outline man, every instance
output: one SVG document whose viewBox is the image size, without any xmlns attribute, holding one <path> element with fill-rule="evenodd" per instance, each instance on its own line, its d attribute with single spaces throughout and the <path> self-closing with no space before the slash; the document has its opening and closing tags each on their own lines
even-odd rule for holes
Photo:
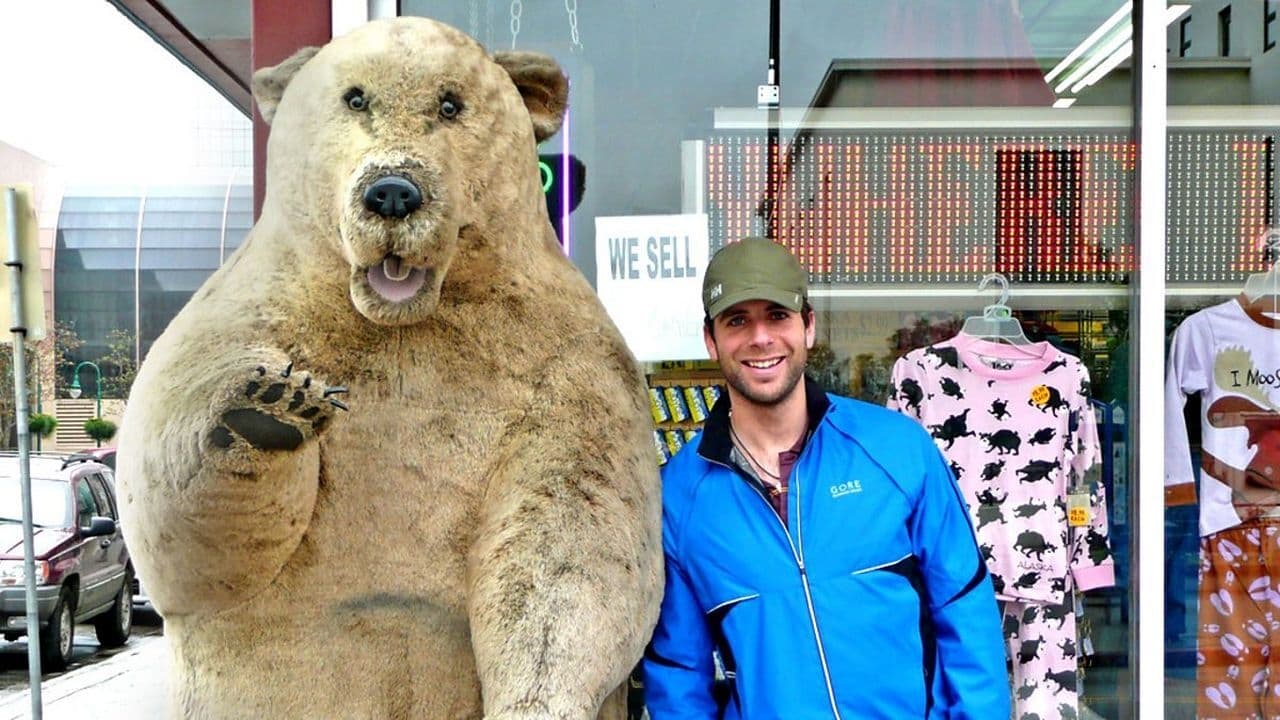
<svg viewBox="0 0 1280 720">
<path fill-rule="evenodd" d="M 712 409 L 702 435 L 669 462 L 664 473 L 664 543 L 667 579 L 660 619 L 645 659 L 647 705 L 653 720 L 677 718 L 842 718 L 846 720 L 930 718 L 1001 720 L 1011 712 L 1003 643 L 994 593 L 956 484 L 929 436 L 909 418 L 873 405 L 826 394 L 803 374 L 815 336 L 815 317 L 808 302 L 806 273 L 788 250 L 764 238 L 746 238 L 716 252 L 704 276 L 705 345 L 727 379 L 727 391 Z M 717 660 L 725 682 L 716 683 Z"/>
</svg>

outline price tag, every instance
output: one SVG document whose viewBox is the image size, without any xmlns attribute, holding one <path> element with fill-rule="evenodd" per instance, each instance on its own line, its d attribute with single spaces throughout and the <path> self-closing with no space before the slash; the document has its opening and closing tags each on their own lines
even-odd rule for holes
<svg viewBox="0 0 1280 720">
<path fill-rule="evenodd" d="M 1069 527 L 1083 527 L 1088 525 L 1090 520 L 1089 493 L 1083 489 L 1070 491 L 1067 498 L 1067 512 Z"/>
</svg>

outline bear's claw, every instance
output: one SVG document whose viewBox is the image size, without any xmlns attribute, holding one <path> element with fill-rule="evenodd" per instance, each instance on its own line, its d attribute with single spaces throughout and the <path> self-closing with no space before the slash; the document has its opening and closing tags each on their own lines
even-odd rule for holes
<svg viewBox="0 0 1280 720">
<path fill-rule="evenodd" d="M 344 403 L 336 398 L 329 397 L 335 394 L 343 394 L 349 392 L 348 388 L 344 386 L 334 386 L 323 389 L 322 397 L 327 399 L 330 405 L 334 407 L 345 411 L 349 411 L 349 407 Z"/>
<path fill-rule="evenodd" d="M 231 448 L 239 439 L 252 448 L 260 450 L 293 450 L 300 446 L 308 437 L 320 432 L 327 423 L 335 409 L 350 410 L 346 404 L 332 396 L 349 392 L 346 386 L 326 386 L 320 391 L 312 390 L 312 377 L 306 373 L 294 373 L 294 363 L 288 362 L 278 375 L 279 381 L 267 380 L 268 369 L 260 364 L 251 371 L 242 396 L 249 404 L 226 409 L 219 417 L 220 422 L 210 433 L 209 440 L 214 447 Z"/>
</svg>

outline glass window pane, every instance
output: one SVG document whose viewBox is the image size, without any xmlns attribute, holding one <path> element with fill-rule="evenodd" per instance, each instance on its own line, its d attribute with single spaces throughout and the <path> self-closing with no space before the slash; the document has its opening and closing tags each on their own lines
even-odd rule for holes
<svg viewBox="0 0 1280 720">
<path fill-rule="evenodd" d="M 99 515 L 99 508 L 97 502 L 87 481 L 83 479 L 78 481 L 76 485 L 77 493 L 77 509 L 78 525 L 81 527 L 89 527 L 92 517 Z"/>
<path fill-rule="evenodd" d="M 1167 302 L 1165 572 L 1166 707 L 1170 716 L 1238 718 L 1273 715 L 1280 687 L 1266 665 L 1280 645 L 1274 637 L 1273 613 L 1280 600 L 1280 578 L 1272 571 L 1280 529 L 1280 485 L 1276 485 L 1275 428 L 1280 427 L 1280 391 L 1272 380 L 1280 361 L 1280 316 L 1273 265 L 1280 256 L 1276 194 L 1276 143 L 1280 133 L 1280 54 L 1266 45 L 1278 30 L 1275 0 L 1247 0 L 1228 3 L 1193 1 L 1167 4 L 1168 59 Z"/>
<path fill-rule="evenodd" d="M 809 272 L 811 300 L 817 312 L 816 344 L 807 357 L 808 375 L 828 391 L 898 408 L 930 432 L 957 476 L 1005 617 L 1015 717 L 1132 717 L 1130 672 L 1127 444 L 1129 282 L 1136 265 L 1133 217 L 1137 149 L 1132 139 L 1131 4 L 1117 0 L 900 0 L 816 0 L 781 4 L 775 78 L 769 75 L 769 3 L 629 1 L 599 5 L 419 1 L 400 3 L 403 14 L 435 17 L 468 32 L 492 50 L 512 48 L 550 53 L 571 80 L 570 127 L 541 146 L 545 160 L 568 150 L 585 168 L 585 194 L 569 220 L 569 254 L 600 289 L 628 280 L 612 266 L 595 266 L 596 222 L 623 215 L 638 225 L 655 216 L 704 213 L 710 251 L 748 235 L 767 235 L 793 250 Z M 725 379 L 701 351 L 701 312 L 692 294 L 687 349 L 644 355 L 655 399 L 655 439 L 660 460 L 692 442 Z M 965 320 L 998 303 L 995 286 L 979 293 L 979 279 L 998 271 L 1011 283 L 1008 304 L 1030 343 L 1029 356 L 1008 358 L 1009 344 L 964 332 Z M 1066 506 L 1077 488 L 1084 520 L 1070 525 Z M 660 276 L 639 297 L 661 299 L 665 289 Z"/>
<path fill-rule="evenodd" d="M 90 487 L 101 516 L 116 519 L 116 515 L 108 494 L 102 484 L 103 480 L 98 475 L 92 475 L 88 477 Z"/>
<path fill-rule="evenodd" d="M 72 361 L 100 361 L 109 351 L 112 332 L 139 333 L 142 356 L 194 292 L 242 242 L 252 224 L 252 193 L 247 178 L 236 185 L 160 185 L 147 188 L 146 197 L 116 197 L 111 188 L 74 188 L 65 196 L 59 216 L 55 261 L 55 318 L 73 326 L 83 345 L 69 355 Z M 105 376 L 112 377 L 113 367 L 104 367 Z"/>
</svg>

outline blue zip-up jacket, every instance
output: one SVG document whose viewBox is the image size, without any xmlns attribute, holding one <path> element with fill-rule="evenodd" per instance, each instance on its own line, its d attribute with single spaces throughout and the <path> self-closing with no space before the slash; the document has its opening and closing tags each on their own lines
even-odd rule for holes
<svg viewBox="0 0 1280 720">
<path fill-rule="evenodd" d="M 930 718 L 1001 720 L 1011 713 L 1004 647 L 995 595 L 955 480 L 928 434 L 910 418 L 864 402 L 827 395 L 807 379 L 811 435 L 790 474 L 786 528 L 768 503 L 759 482 L 737 469 L 730 459 L 726 394 L 714 407 L 703 432 L 670 461 L 663 473 L 666 586 L 659 622 L 645 658 L 646 703 L 653 720 L 719 718 L 757 720 L 832 718 L 851 720 Z M 723 709 L 713 697 L 714 651 L 718 651 L 730 682 Z"/>
</svg>

